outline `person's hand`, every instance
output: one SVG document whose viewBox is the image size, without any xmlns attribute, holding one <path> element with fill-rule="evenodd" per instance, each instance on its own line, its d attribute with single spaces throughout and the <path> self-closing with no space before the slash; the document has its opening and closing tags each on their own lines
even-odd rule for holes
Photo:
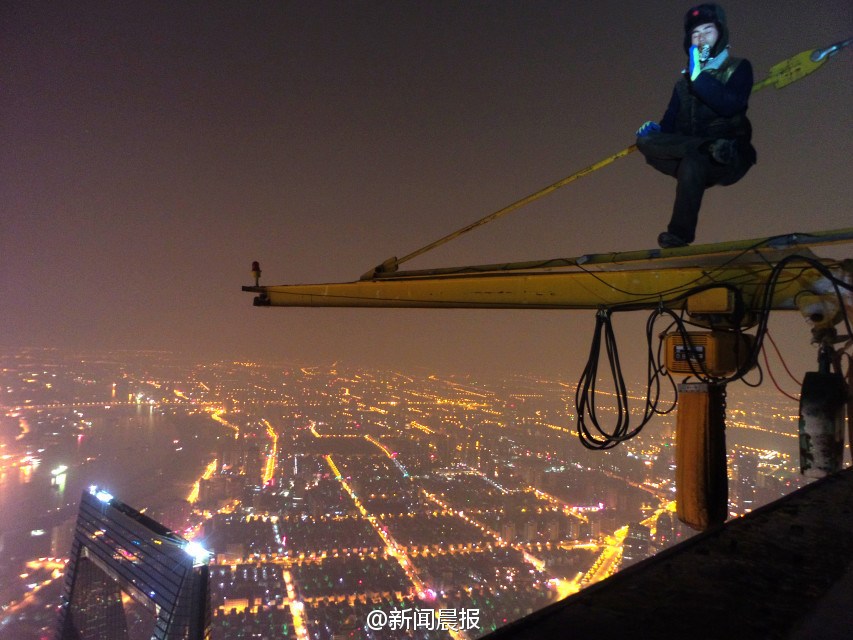
<svg viewBox="0 0 853 640">
<path fill-rule="evenodd" d="M 691 81 L 694 81 L 702 71 L 700 61 L 700 51 L 696 45 L 690 47 L 689 51 L 688 72 Z"/>
<path fill-rule="evenodd" d="M 661 129 L 658 123 L 651 121 L 646 121 L 636 132 L 636 137 L 643 137 L 648 135 L 654 133 L 660 132 Z"/>
</svg>

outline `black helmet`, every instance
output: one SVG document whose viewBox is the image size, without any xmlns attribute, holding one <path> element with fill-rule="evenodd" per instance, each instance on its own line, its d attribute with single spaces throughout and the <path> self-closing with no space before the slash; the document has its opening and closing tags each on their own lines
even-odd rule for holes
<svg viewBox="0 0 853 640">
<path fill-rule="evenodd" d="M 711 57 L 715 57 L 728 46 L 729 38 L 729 34 L 724 10 L 719 5 L 707 3 L 698 5 L 688 10 L 684 18 L 684 29 L 685 33 L 684 42 L 684 49 L 687 53 L 691 45 L 691 36 L 693 29 L 700 24 L 714 23 L 719 32 L 719 37 L 717 42 L 710 53 Z"/>
</svg>

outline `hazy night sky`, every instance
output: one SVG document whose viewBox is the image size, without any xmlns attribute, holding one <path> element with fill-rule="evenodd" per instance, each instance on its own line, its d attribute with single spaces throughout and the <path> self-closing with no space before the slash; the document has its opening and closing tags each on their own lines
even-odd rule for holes
<svg viewBox="0 0 853 640">
<path fill-rule="evenodd" d="M 0 207 L 0 346 L 173 350 L 199 357 L 258 358 L 307 364 L 343 363 L 404 369 L 415 365 L 455 371 L 537 371 L 579 375 L 594 322 L 592 312 L 311 309 L 257 309 L 240 285 L 251 284 L 250 262 L 260 260 L 263 284 L 350 281 L 390 256 L 404 254 L 633 143 L 633 133 L 644 120 L 660 118 L 684 62 L 682 20 L 689 2 L 415 1 L 305 2 L 4 2 L 0 14 Z M 750 110 L 759 162 L 740 184 L 707 192 L 696 241 L 709 242 L 851 226 L 853 50 L 846 50 L 815 74 L 783 90 L 767 89 L 752 98 Z M 675 184 L 634 155 L 406 265 L 411 268 L 526 260 L 651 247 L 668 220 Z M 733 55 L 750 58 L 758 80 L 779 60 L 853 36 L 853 5 L 849 0 L 726 3 Z M 791 317 L 770 322 L 805 363 L 811 354 L 805 323 Z M 619 337 L 626 348 L 640 339 L 641 312 Z"/>
</svg>

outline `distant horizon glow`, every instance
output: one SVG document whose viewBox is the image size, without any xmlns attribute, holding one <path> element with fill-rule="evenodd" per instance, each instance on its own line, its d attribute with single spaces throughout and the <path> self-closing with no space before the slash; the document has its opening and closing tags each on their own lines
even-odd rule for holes
<svg viewBox="0 0 853 640">
<path fill-rule="evenodd" d="M 654 0 L 638 15 L 614 0 L 593 3 L 338 3 L 318 2 L 213 5 L 102 3 L 82 11 L 69 3 L 42 3 L 7 14 L 0 46 L 6 66 L 5 123 L 0 195 L 7 208 L 0 231 L 5 296 L 0 318 L 3 345 L 114 350 L 155 350 L 206 358 L 436 370 L 442 373 L 581 373 L 593 312 L 369 309 L 258 309 L 240 288 L 253 282 L 252 261 L 263 263 L 263 284 L 352 281 L 393 254 L 400 256 L 629 146 L 640 123 L 661 117 L 683 63 L 683 4 Z M 697 237 L 702 243 L 847 227 L 853 194 L 847 160 L 853 152 L 846 106 L 853 101 L 853 50 L 847 47 L 818 70 L 783 90 L 765 89 L 751 98 L 749 111 L 759 162 L 740 183 L 706 193 Z M 672 206 L 674 183 L 632 156 L 411 262 L 413 269 L 542 259 L 653 247 Z M 759 3 L 726 6 L 733 54 L 750 59 L 757 79 L 794 54 L 849 38 L 853 15 L 849 0 L 798 4 L 770 16 Z M 802 368 L 816 361 L 807 324 L 793 313 L 777 331 L 785 354 Z M 630 314 L 619 331 L 623 362 L 641 361 L 642 314 Z M 621 46 L 639 30 L 646 46 Z M 826 250 L 850 258 L 848 246 Z"/>
</svg>

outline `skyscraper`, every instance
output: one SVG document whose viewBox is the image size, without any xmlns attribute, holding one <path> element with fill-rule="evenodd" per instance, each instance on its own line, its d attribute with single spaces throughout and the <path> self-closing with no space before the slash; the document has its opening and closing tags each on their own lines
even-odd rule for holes
<svg viewBox="0 0 853 640">
<path fill-rule="evenodd" d="M 735 452 L 733 464 L 734 486 L 732 501 L 738 515 L 743 515 L 753 510 L 755 506 L 755 489 L 758 479 L 758 460 L 756 452 L 739 449 Z"/>
<path fill-rule="evenodd" d="M 622 566 L 626 567 L 647 558 L 651 555 L 651 536 L 649 528 L 639 523 L 630 523 L 623 544 Z"/>
<path fill-rule="evenodd" d="M 129 640 L 133 635 L 123 601 L 123 593 L 150 613 L 148 637 L 159 640 L 204 640 L 210 637 L 210 620 L 208 600 L 208 553 L 195 544 L 184 539 L 162 525 L 102 491 L 93 488 L 82 497 L 66 575 L 57 635 L 57 640 Z"/>
</svg>

